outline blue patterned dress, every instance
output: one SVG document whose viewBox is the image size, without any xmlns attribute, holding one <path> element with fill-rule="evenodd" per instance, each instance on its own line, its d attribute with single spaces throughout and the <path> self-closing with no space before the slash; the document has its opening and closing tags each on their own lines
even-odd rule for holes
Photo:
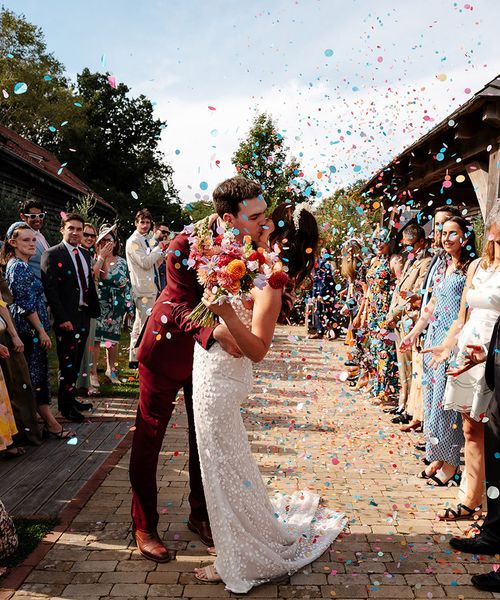
<svg viewBox="0 0 500 600">
<path fill-rule="evenodd" d="M 426 442 L 426 458 L 430 461 L 443 461 L 455 466 L 460 465 L 460 452 L 464 442 L 461 414 L 455 411 L 442 409 L 447 378 L 445 372 L 448 365 L 442 364 L 435 369 L 428 367 L 433 354 L 424 354 L 423 386 L 424 390 L 424 431 Z M 445 339 L 452 324 L 458 315 L 466 277 L 462 271 L 456 270 L 445 277 L 443 273 L 437 276 L 433 293 L 436 303 L 426 336 L 424 348 L 430 348 L 440 345 Z"/>
<path fill-rule="evenodd" d="M 38 335 L 25 316 L 36 312 L 46 332 L 48 332 L 50 327 L 45 296 L 42 284 L 28 264 L 18 258 L 11 258 L 7 264 L 5 276 L 13 297 L 13 302 L 9 307 L 18 333 L 23 342 L 25 347 L 24 351 L 28 365 L 32 385 L 38 405 L 50 404 L 51 396 L 50 390 L 48 357 L 47 350 L 40 346 Z"/>
</svg>

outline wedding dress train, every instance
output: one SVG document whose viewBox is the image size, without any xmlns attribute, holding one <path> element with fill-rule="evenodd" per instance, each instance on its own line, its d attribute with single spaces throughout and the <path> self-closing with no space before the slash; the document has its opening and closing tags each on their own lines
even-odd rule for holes
<svg viewBox="0 0 500 600">
<path fill-rule="evenodd" d="M 225 352 L 218 344 L 214 344 L 207 352 L 199 345 L 195 345 L 193 375 L 193 398 L 196 432 L 203 482 L 214 542 L 217 553 L 215 567 L 229 590 L 236 593 L 246 593 L 253 587 L 284 575 L 292 573 L 312 562 L 324 552 L 345 526 L 344 514 L 319 508 L 320 497 L 308 491 L 295 492 L 292 496 L 277 493 L 271 500 L 253 456 L 239 408 L 253 389 L 253 371 L 251 362 L 247 357 L 235 358 Z M 252 312 L 237 299 L 233 305 L 239 317 L 247 327 L 251 326 Z"/>
</svg>

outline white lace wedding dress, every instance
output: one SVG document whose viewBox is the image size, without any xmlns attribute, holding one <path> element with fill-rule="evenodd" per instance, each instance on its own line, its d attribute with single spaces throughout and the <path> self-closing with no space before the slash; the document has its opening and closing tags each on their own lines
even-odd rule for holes
<svg viewBox="0 0 500 600">
<path fill-rule="evenodd" d="M 235 358 L 226 353 L 218 344 L 214 344 L 207 352 L 199 345 L 195 345 L 193 375 L 193 397 L 196 432 L 205 494 L 214 542 L 217 552 L 215 567 L 229 590 L 236 593 L 245 593 L 255 586 L 296 571 L 318 558 L 345 527 L 345 515 L 319 508 L 319 496 L 307 491 L 298 492 L 290 496 L 278 494 L 271 500 L 251 451 L 241 414 L 240 407 L 252 390 L 253 382 L 252 363 L 247 357 Z M 240 319 L 247 327 L 251 327 L 252 311 L 244 307 L 240 300 L 236 299 L 233 305 Z"/>
</svg>

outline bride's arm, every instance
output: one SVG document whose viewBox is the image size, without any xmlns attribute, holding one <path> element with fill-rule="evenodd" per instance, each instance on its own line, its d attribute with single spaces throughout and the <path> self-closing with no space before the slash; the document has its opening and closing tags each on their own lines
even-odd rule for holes
<svg viewBox="0 0 500 600">
<path fill-rule="evenodd" d="M 210 303 L 211 298 L 205 295 L 203 301 L 215 313 L 223 319 L 243 354 L 254 362 L 260 362 L 266 355 L 271 344 L 275 326 L 281 309 L 282 301 L 282 289 L 274 289 L 267 284 L 262 291 L 255 288 L 252 293 L 254 301 L 251 332 L 241 321 L 231 305 L 227 301 L 219 305 Z"/>
</svg>

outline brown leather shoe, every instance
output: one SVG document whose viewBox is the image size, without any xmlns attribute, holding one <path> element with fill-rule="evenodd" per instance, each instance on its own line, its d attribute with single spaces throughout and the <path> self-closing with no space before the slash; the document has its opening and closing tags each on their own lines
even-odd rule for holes
<svg viewBox="0 0 500 600">
<path fill-rule="evenodd" d="M 208 521 L 203 521 L 197 520 L 192 516 L 190 516 L 187 525 L 190 530 L 198 535 L 203 544 L 207 546 L 214 546 L 210 525 Z"/>
<path fill-rule="evenodd" d="M 141 555 L 147 559 L 151 560 L 158 563 L 165 563 L 170 561 L 170 555 L 168 549 L 164 546 L 157 533 L 157 532 L 152 533 L 138 530 L 134 530 L 134 535 L 137 546 Z"/>
</svg>

